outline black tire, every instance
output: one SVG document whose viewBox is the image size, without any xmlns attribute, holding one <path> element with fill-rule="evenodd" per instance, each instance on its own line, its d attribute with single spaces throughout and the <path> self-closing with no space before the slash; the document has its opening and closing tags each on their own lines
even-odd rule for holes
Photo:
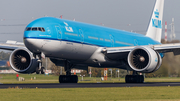
<svg viewBox="0 0 180 101">
<path fill-rule="evenodd" d="M 126 75 L 125 79 L 126 83 L 144 83 L 144 76 L 142 75 Z"/>
<path fill-rule="evenodd" d="M 45 68 L 43 67 L 41 67 L 41 74 L 45 74 Z"/>
<path fill-rule="evenodd" d="M 140 82 L 138 83 L 144 83 L 144 75 L 139 75 L 140 77 L 139 76 Z"/>
<path fill-rule="evenodd" d="M 40 72 L 38 66 L 36 69 L 36 74 L 39 74 Z"/>
<path fill-rule="evenodd" d="M 60 75 L 59 78 L 59 83 L 77 83 L 78 81 L 78 79 L 77 75 Z"/>
<path fill-rule="evenodd" d="M 78 81 L 78 76 L 76 75 L 71 75 L 71 79 L 72 83 L 77 83 Z"/>
<path fill-rule="evenodd" d="M 130 75 L 126 75 L 125 80 L 126 83 L 130 83 Z"/>
</svg>

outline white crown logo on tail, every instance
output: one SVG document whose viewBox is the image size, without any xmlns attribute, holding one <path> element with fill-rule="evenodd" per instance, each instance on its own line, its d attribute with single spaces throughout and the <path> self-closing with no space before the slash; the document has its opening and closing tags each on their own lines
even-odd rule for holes
<svg viewBox="0 0 180 101">
<path fill-rule="evenodd" d="M 164 0 L 156 0 L 155 6 L 153 11 L 149 26 L 147 32 L 146 36 L 147 36 L 153 39 L 154 40 L 158 41 L 159 42 L 161 41 L 162 29 L 162 24 L 163 14 L 164 4 Z"/>
<path fill-rule="evenodd" d="M 159 13 L 157 8 L 155 12 L 154 10 L 155 17 L 158 18 L 159 18 Z"/>
</svg>

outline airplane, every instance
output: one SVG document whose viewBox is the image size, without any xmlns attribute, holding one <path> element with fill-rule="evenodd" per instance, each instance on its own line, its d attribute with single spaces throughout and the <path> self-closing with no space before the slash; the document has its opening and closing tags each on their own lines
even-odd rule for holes
<svg viewBox="0 0 180 101">
<path fill-rule="evenodd" d="M 164 0 L 156 0 L 156 1 L 152 15 L 146 35 L 139 34 L 111 28 L 74 21 L 51 17 L 43 17 L 35 20 L 28 24 L 25 29 L 23 39 L 25 45 L 18 45 L 0 44 L 0 49 L 11 50 L 12 52 L 9 59 L 12 69 L 19 73 L 32 73 L 36 72 L 37 74 L 44 73 L 44 69 L 42 66 L 41 56 L 49 57 L 54 64 L 58 66 L 64 66 L 67 75 L 59 75 L 59 83 L 77 83 L 78 79 L 77 75 L 71 75 L 71 70 L 72 68 L 88 70 L 88 66 L 100 68 L 115 68 L 124 69 L 129 71 L 133 71 L 133 75 L 126 75 L 125 79 L 126 83 L 143 83 L 145 78 L 137 73 L 151 73 L 158 70 L 162 63 L 162 58 L 164 57 L 164 53 L 169 52 L 173 52 L 175 56 L 180 54 L 180 43 L 172 44 L 161 44 L 162 23 L 163 15 L 164 4 Z"/>
</svg>

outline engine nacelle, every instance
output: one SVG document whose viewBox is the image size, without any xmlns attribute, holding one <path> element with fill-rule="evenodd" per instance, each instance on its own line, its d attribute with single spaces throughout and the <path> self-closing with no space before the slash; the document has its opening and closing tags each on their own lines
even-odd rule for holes
<svg viewBox="0 0 180 101">
<path fill-rule="evenodd" d="M 133 49 L 128 55 L 128 63 L 132 70 L 133 69 L 135 71 L 145 73 L 150 73 L 155 71 L 159 69 L 162 63 L 162 60 L 160 55 L 158 54 L 160 53 L 158 53 L 149 47 L 137 47 Z"/>
<path fill-rule="evenodd" d="M 17 72 L 22 73 L 34 73 L 36 69 L 36 68 L 38 65 L 37 59 L 33 59 L 33 57 L 32 53 L 25 48 L 19 48 L 15 50 L 11 53 L 11 54 L 9 59 L 11 67 L 13 67 L 11 68 Z"/>
</svg>

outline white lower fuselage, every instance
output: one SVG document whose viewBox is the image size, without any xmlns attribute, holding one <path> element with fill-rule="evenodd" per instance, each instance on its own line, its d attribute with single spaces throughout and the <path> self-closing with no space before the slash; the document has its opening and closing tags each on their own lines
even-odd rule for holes
<svg viewBox="0 0 180 101">
<path fill-rule="evenodd" d="M 112 61 L 106 58 L 104 54 L 101 52 L 103 48 L 104 47 L 100 47 L 93 45 L 89 45 L 81 43 L 76 43 L 64 41 L 58 40 L 37 39 L 26 38 L 28 39 L 24 39 L 24 42 L 26 46 L 31 52 L 36 53 L 40 52 L 44 54 L 47 57 L 52 57 L 56 59 L 63 59 L 71 61 L 74 64 L 79 64 L 91 66 L 98 67 L 121 67 L 122 63 L 118 61 Z"/>
</svg>

